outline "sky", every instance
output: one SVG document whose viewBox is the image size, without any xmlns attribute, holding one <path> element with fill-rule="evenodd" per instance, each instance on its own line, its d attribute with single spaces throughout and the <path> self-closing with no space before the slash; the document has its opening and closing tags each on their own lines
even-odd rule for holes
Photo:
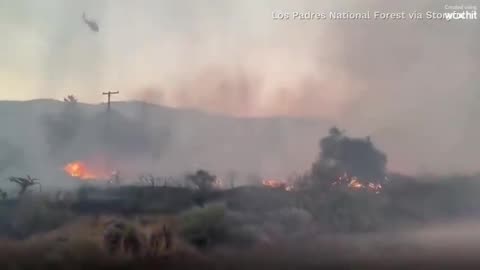
<svg viewBox="0 0 480 270">
<path fill-rule="evenodd" d="M 480 155 L 475 147 L 480 132 L 476 118 L 480 114 L 479 21 L 401 20 L 310 20 L 274 20 L 271 12 L 354 12 L 379 11 L 384 12 L 445 11 L 444 6 L 458 4 L 480 6 L 480 1 L 272 1 L 224 1 L 84 0 L 0 0 L 0 32 L 4 34 L 0 46 L 0 100 L 25 100 L 41 98 L 60 98 L 72 93 L 84 102 L 98 103 L 103 101 L 102 91 L 120 91 L 115 100 L 139 99 L 175 107 L 191 107 L 230 115 L 250 117 L 280 115 L 317 117 L 336 122 L 354 133 L 372 135 L 383 146 L 398 157 L 416 155 L 420 161 L 416 170 L 474 171 Z M 98 22 L 101 30 L 97 33 L 91 32 L 81 19 L 83 11 Z"/>
<path fill-rule="evenodd" d="M 279 23 L 272 20 L 272 11 L 279 9 L 296 9 L 297 5 L 283 1 L 235 1 L 210 1 L 206 4 L 195 1 L 90 1 L 24 0 L 18 1 L 2 1 L 1 31 L 7 33 L 7 42 L 1 45 L 2 58 L 8 60 L 0 65 L 2 87 L 0 99 L 60 98 L 71 92 L 83 101 L 95 103 L 101 101 L 100 92 L 106 90 L 118 90 L 122 92 L 121 99 L 146 98 L 173 106 L 209 107 L 216 103 L 223 103 L 218 110 L 224 113 L 251 115 L 278 113 L 289 114 L 288 109 L 276 108 L 271 100 L 271 95 L 281 99 L 283 95 L 294 98 L 296 94 L 282 94 L 287 90 L 291 92 L 305 81 L 332 80 L 326 76 L 330 71 L 328 66 L 318 68 L 315 58 L 320 56 L 310 54 L 317 46 L 324 28 L 320 23 L 303 24 Z M 81 20 L 81 15 L 84 11 L 100 25 L 100 33 L 92 33 Z M 326 101 L 341 102 L 345 93 L 324 88 Z M 319 6 L 312 1 L 305 1 L 300 7 Z M 324 69 L 321 76 L 317 68 Z M 322 6 L 328 7 L 330 3 L 326 2 Z"/>
</svg>

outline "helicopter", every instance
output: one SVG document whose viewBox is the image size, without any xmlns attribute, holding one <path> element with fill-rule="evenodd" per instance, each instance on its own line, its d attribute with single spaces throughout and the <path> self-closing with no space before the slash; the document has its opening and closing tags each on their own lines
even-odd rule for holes
<svg viewBox="0 0 480 270">
<path fill-rule="evenodd" d="M 89 27 L 91 31 L 95 32 L 99 32 L 99 27 L 97 23 L 93 20 L 87 18 L 85 12 L 83 12 L 82 17 L 84 23 Z"/>
</svg>

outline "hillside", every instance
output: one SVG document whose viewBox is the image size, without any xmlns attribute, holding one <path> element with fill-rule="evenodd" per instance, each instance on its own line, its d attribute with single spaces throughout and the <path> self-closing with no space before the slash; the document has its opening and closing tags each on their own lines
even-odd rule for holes
<svg viewBox="0 0 480 270">
<path fill-rule="evenodd" d="M 164 175 L 176 174 L 201 167 L 213 170 L 221 175 L 233 170 L 240 174 L 259 174 L 269 177 L 283 177 L 293 172 L 308 168 L 318 152 L 318 141 L 332 124 L 322 120 L 303 118 L 241 118 L 210 114 L 194 110 L 178 109 L 132 101 L 112 103 L 113 114 L 129 120 L 128 125 L 121 121 L 115 122 L 117 126 L 111 127 L 117 137 L 121 135 L 120 146 L 115 146 L 117 159 L 125 166 Z M 62 162 L 78 159 L 84 159 L 96 154 L 102 146 L 97 138 L 102 128 L 102 116 L 105 112 L 105 104 L 96 105 L 79 103 L 78 107 L 87 120 L 78 130 L 74 139 L 61 149 L 61 155 L 53 157 L 49 152 L 45 120 L 48 115 L 53 116 L 61 115 L 65 103 L 54 100 L 33 100 L 31 101 L 0 101 L 0 139 L 13 145 L 21 147 L 25 154 L 25 163 L 19 168 L 10 168 L 10 172 L 27 172 L 43 178 L 58 174 Z M 148 138 L 148 144 L 140 146 L 137 132 L 131 129 L 142 130 L 143 137 Z"/>
</svg>

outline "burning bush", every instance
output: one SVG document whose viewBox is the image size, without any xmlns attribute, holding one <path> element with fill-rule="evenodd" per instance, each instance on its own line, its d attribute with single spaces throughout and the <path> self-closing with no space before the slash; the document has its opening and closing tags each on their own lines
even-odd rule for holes
<svg viewBox="0 0 480 270">
<path fill-rule="evenodd" d="M 344 175 L 351 176 L 347 184 L 353 187 L 375 185 L 373 188 L 378 190 L 378 185 L 384 182 L 386 175 L 386 167 L 387 159 L 386 155 L 374 146 L 369 137 L 364 139 L 360 138 L 352 138 L 347 136 L 341 131 L 335 127 L 330 129 L 329 135 L 320 141 L 320 146 L 321 152 L 318 160 L 313 163 L 309 178 L 314 184 L 323 188 L 330 188 L 332 184 Z"/>
<path fill-rule="evenodd" d="M 65 165 L 63 169 L 70 176 L 78 179 L 85 180 L 96 180 L 101 179 L 106 180 L 111 178 L 113 173 L 111 172 L 107 172 L 107 170 L 92 166 L 83 161 L 74 161 Z"/>
<path fill-rule="evenodd" d="M 294 187 L 293 185 L 286 182 L 286 181 L 270 179 L 267 179 L 262 181 L 262 185 L 269 188 L 285 190 L 286 191 L 291 191 L 295 188 Z"/>
</svg>

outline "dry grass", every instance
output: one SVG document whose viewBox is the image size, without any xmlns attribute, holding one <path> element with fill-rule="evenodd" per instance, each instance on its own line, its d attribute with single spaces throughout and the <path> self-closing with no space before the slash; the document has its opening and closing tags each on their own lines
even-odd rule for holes
<svg viewBox="0 0 480 270">
<path fill-rule="evenodd" d="M 472 251 L 476 246 L 480 246 L 480 239 L 467 247 L 443 237 L 429 237 L 429 242 L 424 244 L 415 240 L 421 235 L 426 235 L 423 231 L 408 233 L 409 237 L 388 235 L 366 235 L 355 237 L 350 235 L 310 238 L 300 242 L 284 241 L 278 240 L 269 244 L 260 244 L 247 249 L 229 248 L 225 246 L 202 253 L 197 251 L 187 244 L 177 239 L 175 249 L 155 257 L 109 256 L 102 247 L 102 232 L 105 223 L 118 217 L 104 216 L 98 218 L 82 217 L 54 231 L 36 235 L 25 240 L 0 240 L 0 269 L 89 269 L 204 269 L 315 269 L 479 269 L 471 267 L 480 263 Z M 163 222 L 170 218 L 152 216 L 139 218 L 136 222 L 146 222 L 150 227 L 157 222 Z M 446 248 L 446 243 L 451 243 L 452 249 Z M 456 257 L 450 256 L 454 250 Z M 447 234 L 442 230 L 441 236 Z"/>
<path fill-rule="evenodd" d="M 56 230 L 45 233 L 37 234 L 25 240 L 10 240 L 6 239 L 0 240 L 0 265 L 8 267 L 5 269 L 84 269 L 94 267 L 115 267 L 150 262 L 163 263 L 165 257 L 173 257 L 185 253 L 195 253 L 193 249 L 184 244 L 176 239 L 174 248 L 168 252 L 161 254 L 156 258 L 133 258 L 125 255 L 113 256 L 108 255 L 104 249 L 103 244 L 103 231 L 107 223 L 112 220 L 120 220 L 120 218 L 112 216 L 103 216 L 98 218 L 88 217 L 80 217 Z M 163 217 L 143 217 L 133 222 L 144 231 L 151 230 L 156 224 L 165 224 L 170 219 Z M 142 226 L 141 222 L 148 223 Z"/>
</svg>

